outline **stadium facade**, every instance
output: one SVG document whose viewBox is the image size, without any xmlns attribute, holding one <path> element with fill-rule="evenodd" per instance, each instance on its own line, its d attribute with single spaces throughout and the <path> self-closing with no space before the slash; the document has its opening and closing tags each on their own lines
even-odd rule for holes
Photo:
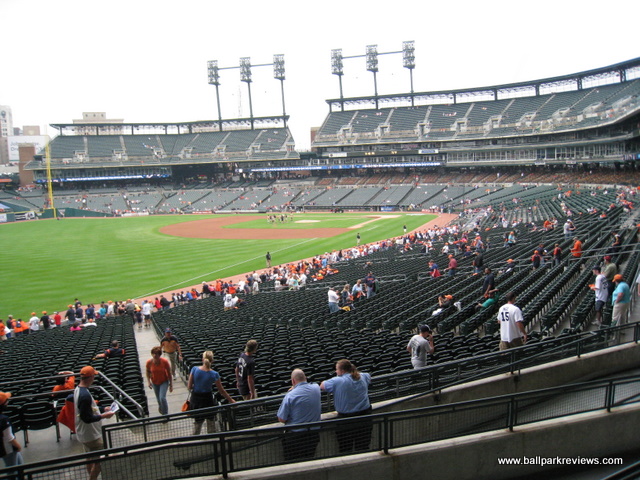
<svg viewBox="0 0 640 480">
<path fill-rule="evenodd" d="M 72 184 L 74 188 L 88 188 L 116 182 L 121 184 L 154 183 L 180 184 L 195 180 L 214 182 L 236 177 L 248 179 L 281 178 L 288 176 L 322 175 L 339 171 L 352 176 L 397 171 L 407 173 L 490 167 L 529 167 L 572 168 L 576 165 L 618 165 L 637 161 L 640 157 L 640 58 L 580 73 L 528 82 L 458 90 L 333 99 L 327 100 L 330 111 L 314 138 L 311 152 L 298 152 L 285 116 L 175 123 L 121 124 L 114 130 L 112 123 L 97 123 L 78 131 L 78 124 L 53 124 L 60 134 L 50 143 L 51 177 L 55 184 Z M 36 183 L 45 183 L 48 178 L 44 151 L 24 167 L 32 171 Z"/>
</svg>

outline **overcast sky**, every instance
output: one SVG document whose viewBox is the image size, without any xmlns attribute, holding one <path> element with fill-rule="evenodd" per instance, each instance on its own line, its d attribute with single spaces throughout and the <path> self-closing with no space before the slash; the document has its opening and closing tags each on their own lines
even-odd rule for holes
<svg viewBox="0 0 640 480">
<path fill-rule="evenodd" d="M 368 44 L 377 44 L 379 52 L 401 51 L 403 41 L 415 40 L 414 90 L 425 91 L 483 86 L 543 78 L 601 67 L 640 56 L 637 28 L 640 6 L 637 0 L 599 2 L 562 0 L 529 2 L 507 1 L 363 1 L 217 1 L 113 0 L 106 2 L 79 0 L 0 0 L 0 20 L 3 34 L 0 77 L 0 104 L 12 107 L 14 126 L 69 123 L 86 111 L 106 111 L 109 118 L 121 118 L 128 122 L 172 122 L 217 119 L 215 88 L 207 84 L 207 60 L 219 60 L 219 67 L 238 66 L 240 57 L 250 57 L 252 64 L 272 63 L 274 53 L 286 55 L 285 101 L 291 127 L 299 151 L 309 148 L 309 128 L 320 125 L 329 111 L 325 99 L 339 97 L 338 79 L 330 73 L 330 50 L 342 47 L 344 55 L 363 55 Z M 257 117 L 282 114 L 280 87 L 270 67 L 254 67 L 252 87 L 253 115 Z M 249 104 L 246 84 L 240 82 L 239 70 L 222 70 L 220 91 L 223 119 L 249 115 Z M 399 54 L 379 56 L 378 93 L 383 94 L 409 92 L 409 75 Z M 364 58 L 344 60 L 344 96 L 373 95 L 373 75 L 366 71 Z M 54 134 L 55 130 L 47 126 L 43 133 Z"/>
</svg>

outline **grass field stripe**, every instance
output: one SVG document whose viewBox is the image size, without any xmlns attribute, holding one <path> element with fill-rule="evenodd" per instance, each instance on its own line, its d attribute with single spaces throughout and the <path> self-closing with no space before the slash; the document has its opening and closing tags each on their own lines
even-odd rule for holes
<svg viewBox="0 0 640 480">
<path fill-rule="evenodd" d="M 258 256 L 246 260 L 242 262 L 224 267 L 224 269 L 219 269 L 185 280 L 185 281 L 176 283 L 168 287 L 165 287 L 156 291 L 152 292 L 136 297 L 137 298 L 142 298 L 171 290 L 175 288 L 179 285 L 184 285 L 185 283 L 189 283 L 197 281 L 203 277 L 212 275 L 222 270 L 230 268 L 234 268 L 246 263 L 254 261 L 259 259 L 262 257 Z M 309 242 L 310 241 L 317 240 L 316 238 L 312 238 L 304 241 L 279 250 L 274 250 L 274 253 L 278 253 L 284 251 L 288 249 L 294 248 Z M 177 287 L 180 288 L 185 288 L 183 287 Z"/>
</svg>

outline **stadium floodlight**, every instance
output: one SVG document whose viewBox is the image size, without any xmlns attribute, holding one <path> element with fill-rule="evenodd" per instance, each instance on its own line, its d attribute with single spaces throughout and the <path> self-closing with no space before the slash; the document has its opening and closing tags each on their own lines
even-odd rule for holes
<svg viewBox="0 0 640 480">
<path fill-rule="evenodd" d="M 402 50 L 403 56 L 403 67 L 409 69 L 410 77 L 410 93 L 412 94 L 411 99 L 411 106 L 414 106 L 414 99 L 413 95 L 414 91 L 413 78 L 413 70 L 415 67 L 415 48 L 414 41 L 404 41 Z"/>
<path fill-rule="evenodd" d="M 404 41 L 402 50 L 403 54 L 403 68 L 414 69 L 415 67 L 415 48 L 414 41 Z"/>
<path fill-rule="evenodd" d="M 378 58 L 377 45 L 368 45 L 366 48 L 366 70 L 372 72 L 378 72 Z"/>
<path fill-rule="evenodd" d="M 251 76 L 252 76 L 251 71 L 251 64 L 250 57 L 240 57 L 240 65 L 241 81 L 244 82 L 249 83 L 252 81 Z"/>
<path fill-rule="evenodd" d="M 333 49 L 331 52 L 331 60 L 332 74 L 341 76 L 344 74 L 343 67 L 343 62 L 342 49 Z"/>
<path fill-rule="evenodd" d="M 274 78 L 280 80 L 285 80 L 285 63 L 283 54 L 274 54 L 273 59 L 273 66 Z"/>
<path fill-rule="evenodd" d="M 213 85 L 220 85 L 219 76 L 219 69 L 217 60 L 212 60 L 207 62 L 208 68 L 208 84 Z"/>
</svg>

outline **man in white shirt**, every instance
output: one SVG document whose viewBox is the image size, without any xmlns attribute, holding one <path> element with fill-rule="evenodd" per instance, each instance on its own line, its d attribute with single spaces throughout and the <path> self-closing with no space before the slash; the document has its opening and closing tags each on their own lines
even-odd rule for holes
<svg viewBox="0 0 640 480">
<path fill-rule="evenodd" d="M 595 292 L 595 318 L 592 324 L 598 326 L 602 325 L 602 313 L 605 305 L 608 299 L 608 282 L 605 275 L 601 273 L 601 269 L 600 266 L 594 266 L 592 272 L 596 276 L 594 284 L 589 287 Z"/>
<path fill-rule="evenodd" d="M 29 321 L 29 327 L 30 333 L 33 333 L 39 331 L 40 327 L 40 318 L 34 313 L 36 312 L 32 312 L 32 316 Z"/>
<path fill-rule="evenodd" d="M 503 350 L 520 346 L 527 342 L 527 334 L 524 325 L 522 311 L 515 305 L 516 297 L 515 292 L 509 292 L 506 296 L 507 303 L 500 307 L 497 318 L 500 325 L 500 329 L 501 339 L 499 349 Z"/>
<path fill-rule="evenodd" d="M 328 293 L 328 304 L 330 312 L 331 313 L 337 312 L 339 309 L 339 295 L 338 295 L 333 287 L 330 287 Z"/>
</svg>

